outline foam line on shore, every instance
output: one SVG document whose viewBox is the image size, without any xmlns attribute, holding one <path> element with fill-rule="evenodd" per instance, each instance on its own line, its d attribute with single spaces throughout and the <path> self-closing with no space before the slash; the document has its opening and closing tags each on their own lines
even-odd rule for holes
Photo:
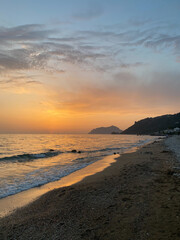
<svg viewBox="0 0 180 240">
<path fill-rule="evenodd" d="M 32 188 L 28 190 L 17 193 L 18 194 L 8 196 L 4 198 L 0 199 L 0 217 L 3 217 L 10 214 L 14 211 L 31 203 L 44 194 L 54 189 L 70 186 L 81 181 L 85 178 L 89 176 L 93 175 L 104 170 L 104 169 L 108 167 L 114 162 L 116 162 L 117 157 L 121 155 L 117 154 L 115 155 L 111 155 L 107 156 L 102 159 L 91 164 L 86 167 L 76 171 L 64 177 L 57 181 L 47 183 L 47 184 L 37 187 Z M 123 154 L 125 154 L 137 151 L 140 148 L 150 143 L 145 143 L 144 145 L 136 146 L 135 147 L 128 150 Z"/>
<path fill-rule="evenodd" d="M 92 175 L 100 171 L 102 171 L 107 167 L 113 162 L 115 161 L 115 155 L 110 155 L 96 162 L 69 175 L 60 179 L 60 180 L 43 185 L 39 187 L 32 188 L 26 191 L 23 191 L 17 194 L 13 195 L 0 199 L 0 217 L 3 217 L 11 213 L 18 208 L 20 208 L 30 203 L 47 192 L 48 192 L 54 189 L 72 185 L 80 181 L 84 178 L 90 175 Z"/>
</svg>

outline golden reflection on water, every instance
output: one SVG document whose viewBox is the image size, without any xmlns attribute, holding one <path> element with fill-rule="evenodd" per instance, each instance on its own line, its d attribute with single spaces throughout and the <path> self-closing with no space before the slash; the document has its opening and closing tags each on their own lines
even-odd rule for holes
<svg viewBox="0 0 180 240">
<path fill-rule="evenodd" d="M 102 170 L 115 160 L 113 155 L 102 158 L 104 154 L 113 154 L 113 150 L 106 152 L 106 149 L 112 149 L 120 147 L 123 152 L 130 148 L 133 149 L 133 146 L 147 139 L 151 139 L 151 137 L 119 135 L 62 135 L 55 134 L 57 135 L 12 135 L 8 136 L 0 135 L 0 145 L 5 147 L 1 147 L 1 154 L 0 159 L 3 155 L 7 156 L 31 153 L 40 153 L 48 151 L 50 149 L 55 149 L 64 153 L 50 158 L 42 158 L 30 160 L 26 159 L 22 161 L 10 160 L 0 161 L 0 188 L 2 185 L 5 189 L 1 188 L 1 197 L 6 191 L 10 194 L 16 194 L 5 198 L 0 199 L 0 216 L 4 215 L 17 208 L 27 204 L 48 191 L 57 188 L 71 185 L 81 180 L 85 177 L 96 173 Z M 81 150 L 82 154 L 74 154 L 70 152 L 73 149 Z M 51 182 L 40 187 L 31 188 L 47 182 Z M 94 163 L 91 163 L 99 158 L 98 157 L 102 159 Z M 61 172 L 64 166 L 65 171 Z M 65 175 L 69 175 L 66 177 L 60 178 Z M 16 193 L 19 191 L 23 191 L 24 192 Z M 61 179 L 58 181 L 54 181 L 57 179 Z M 77 171 L 76 170 L 82 168 L 82 169 Z M 75 171 L 75 172 L 70 174 L 69 173 Z M 92 164 L 88 166 L 87 164 Z M 75 166 L 75 168 L 70 168 Z"/>
</svg>

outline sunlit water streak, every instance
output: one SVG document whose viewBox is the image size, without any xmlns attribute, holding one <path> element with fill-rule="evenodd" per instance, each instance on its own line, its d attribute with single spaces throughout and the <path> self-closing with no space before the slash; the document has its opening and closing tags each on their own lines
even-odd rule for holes
<svg viewBox="0 0 180 240">
<path fill-rule="evenodd" d="M 2 198 L 19 192 L 25 190 L 50 182 L 55 181 L 73 172 L 85 167 L 90 164 L 101 159 L 105 156 L 112 154 L 115 152 L 123 153 L 135 147 L 138 147 L 154 140 L 157 137 L 147 136 L 117 135 L 93 135 L 81 134 L 72 135 L 68 134 L 64 135 L 58 134 L 23 134 L 19 135 L 13 134 L 9 135 L 3 133 L 0 137 L 0 198 Z M 72 153 L 73 148 L 82 153 Z"/>
</svg>

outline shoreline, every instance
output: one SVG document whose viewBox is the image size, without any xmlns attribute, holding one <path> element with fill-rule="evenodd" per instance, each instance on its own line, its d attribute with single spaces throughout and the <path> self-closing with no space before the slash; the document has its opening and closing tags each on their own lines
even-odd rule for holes
<svg viewBox="0 0 180 240">
<path fill-rule="evenodd" d="M 115 155 L 109 155 L 100 160 L 97 161 L 89 165 L 70 174 L 56 181 L 50 182 L 41 186 L 28 189 L 29 190 L 22 191 L 16 194 L 8 196 L 4 198 L 0 199 L 0 219 L 3 217 L 7 216 L 14 213 L 14 211 L 15 211 L 30 204 L 35 201 L 43 195 L 47 193 L 56 189 L 57 189 L 70 186 L 82 181 L 85 177 L 93 175 L 103 170 L 111 165 L 111 163 L 115 162 L 116 160 Z"/>
<path fill-rule="evenodd" d="M 173 165 L 176 161 L 173 154 L 168 150 L 163 141 L 149 144 L 132 153 L 126 153 L 117 158 L 116 161 L 102 171 L 87 177 L 81 181 L 69 187 L 60 188 L 49 192 L 42 196 L 34 202 L 23 208 L 18 210 L 13 214 L 4 218 L 0 219 L 0 230 L 1 234 L 9 239 L 30 239 L 33 235 L 33 239 L 109 239 L 135 239 L 139 240 L 150 239 L 174 239 L 179 239 L 180 234 L 179 221 L 179 204 L 180 198 L 179 194 L 180 188 L 179 184 L 180 180 L 172 174 Z"/>
<path fill-rule="evenodd" d="M 63 177 L 57 181 L 49 182 L 40 186 L 31 188 L 12 195 L 10 195 L 1 199 L 0 200 L 0 219 L 4 217 L 14 213 L 17 210 L 28 205 L 35 201 L 43 195 L 49 192 L 59 188 L 66 187 L 76 184 L 80 182 L 85 178 L 100 172 L 107 168 L 111 166 L 112 163 L 117 161 L 118 157 L 119 157 L 125 154 L 135 152 L 139 149 L 151 143 L 146 143 L 142 146 L 137 146 L 130 149 L 121 154 L 118 154 L 114 155 L 114 154 L 106 156 L 100 160 L 97 161 L 68 175 Z"/>
</svg>

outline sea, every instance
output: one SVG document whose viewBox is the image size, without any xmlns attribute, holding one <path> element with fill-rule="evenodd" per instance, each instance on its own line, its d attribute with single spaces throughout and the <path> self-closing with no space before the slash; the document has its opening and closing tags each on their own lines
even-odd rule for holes
<svg viewBox="0 0 180 240">
<path fill-rule="evenodd" d="M 81 134 L 45 134 L 0 134 L 0 198 L 3 198 L 31 188 L 43 185 L 50 182 L 56 181 L 64 177 L 97 161 L 102 159 L 106 156 L 116 153 L 122 154 L 136 149 L 155 140 L 158 137 L 150 136 L 144 136 L 113 134 L 106 135 L 106 134 L 101 135 Z"/>
</svg>

